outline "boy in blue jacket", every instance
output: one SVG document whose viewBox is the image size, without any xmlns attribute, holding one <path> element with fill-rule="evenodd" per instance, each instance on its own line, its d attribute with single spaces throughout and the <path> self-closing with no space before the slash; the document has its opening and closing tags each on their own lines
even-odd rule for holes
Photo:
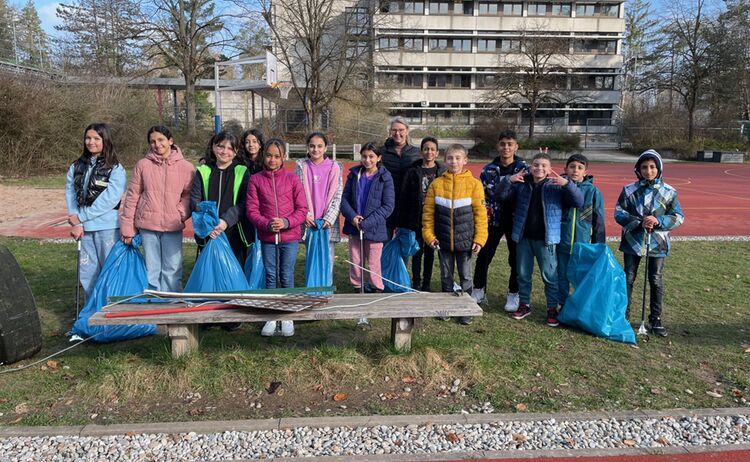
<svg viewBox="0 0 750 462">
<path fill-rule="evenodd" d="M 575 243 L 606 243 L 604 209 L 604 202 L 602 192 L 593 183 L 593 176 L 588 175 L 588 160 L 583 154 L 574 154 L 567 159 L 565 170 L 565 177 L 577 186 L 583 195 L 583 206 L 564 209 L 561 226 L 561 239 L 557 249 L 559 300 L 560 306 L 564 305 L 569 293 L 569 282 L 567 276 L 568 263 Z"/>
<path fill-rule="evenodd" d="M 669 232 L 682 224 L 684 220 L 676 190 L 662 180 L 663 162 L 657 151 L 649 149 L 640 155 L 634 168 L 638 181 L 624 186 L 616 204 L 615 213 L 615 221 L 622 226 L 622 237 L 619 249 L 623 252 L 628 298 L 627 319 L 629 319 L 632 290 L 641 258 L 645 255 L 647 259 L 650 293 L 649 329 L 656 335 L 665 337 L 667 332 L 661 321 L 663 292 L 662 276 L 664 261 L 670 250 Z M 646 249 L 647 233 L 650 233 L 649 244 Z"/>
<path fill-rule="evenodd" d="M 495 191 L 496 198 L 501 201 L 510 200 L 515 201 L 515 213 L 513 223 L 512 238 L 517 244 L 517 266 L 520 304 L 518 309 L 511 315 L 515 319 L 523 319 L 531 313 L 530 305 L 532 286 L 532 278 L 535 258 L 540 267 L 542 279 L 544 283 L 547 309 L 547 323 L 551 326 L 557 326 L 558 300 L 558 284 L 556 247 L 560 240 L 560 230 L 563 208 L 583 206 L 583 195 L 574 183 L 552 171 L 550 156 L 544 153 L 534 155 L 529 174 L 524 171 L 504 177 L 498 184 Z"/>
</svg>

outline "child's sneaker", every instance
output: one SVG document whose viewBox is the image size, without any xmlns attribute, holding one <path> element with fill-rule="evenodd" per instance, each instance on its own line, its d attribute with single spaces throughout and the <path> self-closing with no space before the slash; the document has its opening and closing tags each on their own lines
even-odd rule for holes
<svg viewBox="0 0 750 462">
<path fill-rule="evenodd" d="M 512 313 L 517 311 L 519 307 L 520 298 L 518 293 L 508 293 L 507 296 L 506 303 L 504 309 L 507 312 Z"/>
<path fill-rule="evenodd" d="M 519 320 L 523 319 L 531 314 L 531 309 L 530 305 L 522 303 L 520 303 L 518 309 L 510 315 L 515 319 Z"/>
<path fill-rule="evenodd" d="M 472 324 L 473 320 L 473 317 L 468 316 L 458 317 L 458 323 L 462 325 L 468 325 Z"/>
<path fill-rule="evenodd" d="M 285 337 L 289 337 L 294 335 L 294 330 L 293 321 L 281 321 L 281 335 Z"/>
<path fill-rule="evenodd" d="M 476 288 L 476 287 L 472 289 L 471 297 L 477 304 L 481 304 L 482 302 L 486 301 L 486 296 L 485 289 L 483 288 Z"/>
<path fill-rule="evenodd" d="M 551 327 L 555 327 L 559 326 L 559 322 L 557 318 L 558 314 L 558 310 L 555 308 L 549 308 L 547 311 L 547 317 L 546 321 L 547 325 Z"/>
<path fill-rule="evenodd" d="M 367 318 L 360 318 L 357 324 L 357 329 L 362 330 L 366 330 L 368 331 L 372 329 L 372 328 Z"/>
<path fill-rule="evenodd" d="M 266 322 L 264 326 L 261 331 L 261 336 L 267 337 L 274 336 L 276 332 L 277 325 L 276 321 L 272 321 L 270 322 Z"/>
<path fill-rule="evenodd" d="M 650 323 L 650 329 L 651 333 L 660 337 L 666 337 L 667 333 L 666 329 L 662 324 L 660 318 L 653 319 L 655 320 L 650 320 L 649 325 Z"/>
</svg>

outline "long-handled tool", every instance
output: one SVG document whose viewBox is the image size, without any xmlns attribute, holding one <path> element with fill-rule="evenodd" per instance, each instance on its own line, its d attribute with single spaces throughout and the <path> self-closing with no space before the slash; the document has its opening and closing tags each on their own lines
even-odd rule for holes
<svg viewBox="0 0 750 462">
<path fill-rule="evenodd" d="M 79 239 L 77 240 L 76 265 L 76 316 L 75 320 L 77 320 L 79 316 L 80 306 L 80 287 L 81 289 L 80 280 L 80 270 L 81 248 L 81 240 Z"/>
<path fill-rule="evenodd" d="M 280 265 L 280 251 L 279 246 L 281 242 L 280 237 L 280 231 L 275 232 L 275 244 L 274 248 L 275 258 L 275 274 L 276 288 L 281 287 L 280 282 L 281 284 L 280 278 L 281 274 Z M 278 199 L 276 188 L 275 177 L 275 172 L 272 172 L 272 183 L 274 199 L 275 206 L 276 218 L 280 218 Z M 278 332 L 280 326 L 280 322 L 276 321 L 276 328 Z"/>
<path fill-rule="evenodd" d="M 359 239 L 360 261 L 362 266 L 364 266 L 365 257 L 364 254 L 364 234 L 362 229 L 360 227 L 359 232 Z M 360 294 L 365 294 L 365 281 L 364 283 L 365 275 L 365 271 L 360 270 L 361 275 L 360 282 Z M 360 224 L 361 227 L 361 221 Z"/>
<path fill-rule="evenodd" d="M 646 294 L 648 282 L 649 260 L 649 251 L 651 235 L 650 231 L 646 230 L 645 246 L 644 271 L 644 281 L 642 301 L 642 306 L 641 321 L 640 326 L 638 330 L 638 335 L 649 335 L 645 326 L 645 316 L 646 298 Z"/>
</svg>

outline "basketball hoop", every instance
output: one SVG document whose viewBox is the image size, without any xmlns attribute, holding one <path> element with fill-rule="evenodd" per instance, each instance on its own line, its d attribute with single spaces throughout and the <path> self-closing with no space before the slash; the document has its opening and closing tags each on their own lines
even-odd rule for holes
<svg viewBox="0 0 750 462">
<path fill-rule="evenodd" d="M 292 88 L 292 87 L 291 83 L 287 82 L 276 82 L 271 85 L 271 87 L 279 90 L 280 94 L 280 98 L 285 100 L 288 99 L 289 94 Z"/>
</svg>

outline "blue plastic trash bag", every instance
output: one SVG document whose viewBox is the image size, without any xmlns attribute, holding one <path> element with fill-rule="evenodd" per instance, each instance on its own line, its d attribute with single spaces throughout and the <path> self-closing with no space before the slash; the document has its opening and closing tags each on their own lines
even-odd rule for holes
<svg viewBox="0 0 750 462">
<path fill-rule="evenodd" d="M 242 268 L 233 253 L 225 233 L 221 233 L 218 237 L 208 240 L 197 259 L 189 278 L 185 286 L 185 292 L 215 292 L 249 290 L 249 285 Z M 198 204 L 198 211 L 193 212 L 192 217 L 195 234 L 201 238 L 206 238 L 219 223 L 219 219 L 215 202 L 203 201 Z"/>
<path fill-rule="evenodd" d="M 416 239 L 416 235 L 414 231 L 399 227 L 393 239 L 384 246 L 381 257 L 381 271 L 384 279 L 383 281 L 386 292 L 407 292 L 411 286 L 411 279 L 404 262 L 404 258 L 412 256 L 419 250 L 419 245 Z M 386 279 L 393 281 L 399 285 L 388 282 Z"/>
<path fill-rule="evenodd" d="M 136 235 L 128 246 L 121 241 L 115 244 L 107 258 L 97 279 L 91 294 L 79 315 L 71 330 L 72 334 L 82 338 L 88 338 L 97 335 L 93 340 L 97 342 L 112 342 L 133 339 L 144 336 L 156 334 L 156 326 L 151 324 L 145 325 L 98 325 L 90 326 L 88 322 L 89 318 L 107 304 L 107 297 L 126 296 L 141 294 L 148 286 L 145 264 L 142 255 L 138 248 L 141 244 L 141 235 Z"/>
<path fill-rule="evenodd" d="M 244 267 L 244 272 L 250 289 L 254 290 L 259 289 L 265 289 L 265 270 L 263 262 L 261 247 L 261 243 L 256 232 L 256 240 L 248 247 L 247 256 Z"/>
<path fill-rule="evenodd" d="M 324 219 L 316 219 L 314 227 L 307 228 L 305 236 L 306 253 L 305 264 L 305 281 L 306 287 L 313 287 L 330 286 L 333 284 L 329 241 L 330 239 L 330 230 L 323 228 Z M 331 293 L 329 292 L 320 292 L 323 293 Z"/>
<path fill-rule="evenodd" d="M 567 277 L 575 290 L 568 298 L 558 317 L 561 323 L 579 328 L 594 335 L 623 343 L 636 344 L 635 332 L 624 316 L 627 306 L 627 297 L 625 273 L 606 244 L 588 244 L 576 243 L 569 262 Z"/>
</svg>

